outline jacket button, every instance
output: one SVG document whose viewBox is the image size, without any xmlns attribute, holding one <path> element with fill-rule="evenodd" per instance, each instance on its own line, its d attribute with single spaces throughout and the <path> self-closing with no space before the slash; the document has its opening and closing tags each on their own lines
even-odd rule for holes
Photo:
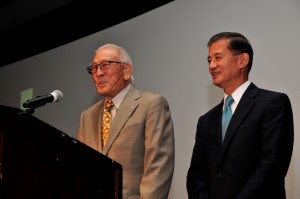
<svg viewBox="0 0 300 199">
<path fill-rule="evenodd" d="M 223 173 L 224 172 L 220 171 L 216 174 L 216 178 L 219 179 L 223 177 Z"/>
</svg>

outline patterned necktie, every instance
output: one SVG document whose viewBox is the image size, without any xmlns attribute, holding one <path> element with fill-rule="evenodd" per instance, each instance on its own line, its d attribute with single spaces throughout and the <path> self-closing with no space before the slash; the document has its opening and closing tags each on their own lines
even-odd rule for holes
<svg viewBox="0 0 300 199">
<path fill-rule="evenodd" d="M 105 102 L 103 115 L 101 128 L 102 136 L 102 145 L 103 147 L 106 143 L 107 138 L 109 133 L 111 121 L 111 109 L 114 105 L 112 101 L 110 100 L 108 100 Z"/>
<path fill-rule="evenodd" d="M 231 107 L 231 105 L 234 101 L 231 95 L 229 95 L 226 99 L 224 108 L 222 118 L 222 141 L 223 143 L 224 139 L 227 129 L 229 123 L 232 116 L 232 111 L 230 105 Z"/>
</svg>

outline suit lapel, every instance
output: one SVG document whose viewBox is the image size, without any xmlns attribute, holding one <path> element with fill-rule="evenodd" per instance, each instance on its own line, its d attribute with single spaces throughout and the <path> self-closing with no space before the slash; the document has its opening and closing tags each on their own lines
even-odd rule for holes
<svg viewBox="0 0 300 199">
<path fill-rule="evenodd" d="M 96 107 L 96 109 L 94 109 L 92 113 L 92 117 L 90 117 L 94 120 L 92 121 L 93 127 L 93 129 L 95 133 L 94 133 L 97 150 L 101 152 L 102 150 L 102 143 L 100 134 L 101 132 L 101 125 L 102 121 L 101 119 L 103 108 L 103 100 L 101 100 Z"/>
<path fill-rule="evenodd" d="M 231 141 L 236 133 L 240 125 L 244 120 L 256 102 L 255 98 L 258 94 L 259 90 L 253 83 L 251 83 L 243 95 L 236 109 L 228 126 L 228 127 L 222 148 L 221 155 L 220 153 L 219 164 Z"/>
<path fill-rule="evenodd" d="M 222 116 L 223 100 L 222 100 L 220 104 L 216 107 L 216 113 L 213 114 L 212 123 L 211 127 L 213 135 L 212 135 L 214 139 L 213 141 L 216 146 L 220 146 L 218 147 L 219 149 L 222 144 L 221 142 L 222 136 L 221 130 L 222 132 L 221 119 L 222 121 Z M 215 125 L 216 124 L 218 125 Z"/>
<path fill-rule="evenodd" d="M 103 154 L 107 154 L 108 151 L 119 134 L 121 130 L 129 118 L 135 110 L 139 103 L 136 101 L 140 96 L 139 92 L 133 85 L 130 90 L 128 92 L 123 100 L 111 125 L 111 127 L 108 139 L 106 144 L 103 149 Z"/>
<path fill-rule="evenodd" d="M 221 134 L 222 128 L 221 123 L 222 117 L 223 99 L 220 104 L 216 107 L 215 111 L 216 112 L 212 114 L 212 122 L 210 126 L 211 131 L 213 140 L 212 141 L 214 152 L 216 158 L 217 160 L 221 152 L 222 142 L 222 132 Z"/>
</svg>

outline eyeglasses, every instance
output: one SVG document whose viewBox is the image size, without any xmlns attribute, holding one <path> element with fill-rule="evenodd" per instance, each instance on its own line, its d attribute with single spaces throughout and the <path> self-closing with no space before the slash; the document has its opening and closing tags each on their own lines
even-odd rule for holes
<svg viewBox="0 0 300 199">
<path fill-rule="evenodd" d="M 124 62 L 112 61 L 104 61 L 104 62 L 97 64 L 93 64 L 87 67 L 87 70 L 89 74 L 93 74 L 97 72 L 97 71 L 99 67 L 102 71 L 105 70 L 109 70 L 107 69 L 111 68 L 111 64 L 113 63 L 120 64 L 124 64 Z"/>
</svg>

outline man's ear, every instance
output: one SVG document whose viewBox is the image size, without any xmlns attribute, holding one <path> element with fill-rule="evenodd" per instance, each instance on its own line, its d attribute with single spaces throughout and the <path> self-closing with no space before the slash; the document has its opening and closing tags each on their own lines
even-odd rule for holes
<svg viewBox="0 0 300 199">
<path fill-rule="evenodd" d="M 239 62 L 240 68 L 244 68 L 248 65 L 249 61 L 249 55 L 247 53 L 243 53 L 239 55 Z"/>
<path fill-rule="evenodd" d="M 125 64 L 127 65 L 124 65 L 123 75 L 124 75 L 125 80 L 129 80 L 131 77 L 131 68 L 129 64 Z"/>
</svg>

